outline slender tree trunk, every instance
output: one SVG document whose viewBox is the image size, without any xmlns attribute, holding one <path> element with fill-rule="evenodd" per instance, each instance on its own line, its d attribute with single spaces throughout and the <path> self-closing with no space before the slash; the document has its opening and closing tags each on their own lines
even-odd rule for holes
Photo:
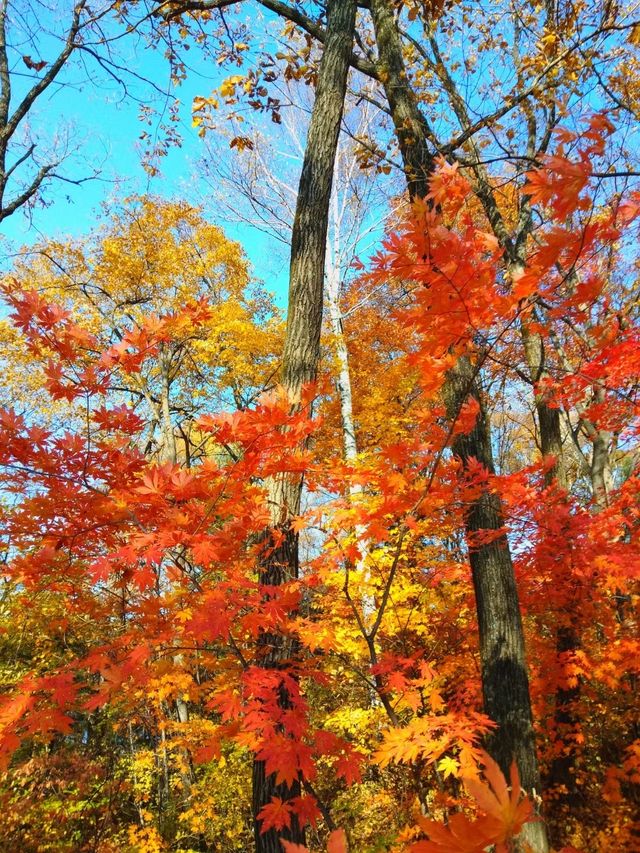
<svg viewBox="0 0 640 853">
<path fill-rule="evenodd" d="M 335 340 L 337 364 L 338 363 L 337 387 L 340 405 L 341 420 L 345 461 L 355 462 L 358 452 L 354 421 L 351 379 L 348 353 L 339 301 L 339 283 L 330 281 L 327 288 L 328 292 L 328 307 L 332 333 Z M 361 487 L 355 486 L 350 490 L 353 495 L 361 492 Z"/>
<path fill-rule="evenodd" d="M 159 461 L 163 463 L 168 462 L 175 465 L 178 459 L 177 445 L 174 427 L 171 415 L 171 350 L 161 344 L 160 355 L 161 385 L 160 413 L 160 422 L 161 444 L 159 456 Z M 189 750 L 184 750 L 185 769 L 181 774 L 181 778 L 184 800 L 189 798 L 193 782 L 192 759 Z M 188 704 L 179 695 L 175 701 L 177 721 L 186 724 L 189 720 L 189 711 Z M 176 667 L 181 668 L 183 664 L 183 654 L 177 654 L 172 657 Z"/>
<path fill-rule="evenodd" d="M 609 448 L 611 443 L 612 436 L 611 432 L 597 428 L 593 432 L 593 446 L 590 475 L 591 479 L 594 504 L 598 511 L 605 509 L 609 502 L 609 496 L 612 487 L 612 483 Z M 605 390 L 603 384 L 597 384 L 593 390 L 593 403 L 602 404 L 605 400 Z"/>
<path fill-rule="evenodd" d="M 344 330 L 339 300 L 339 280 L 333 280 L 330 273 L 327 287 L 328 295 L 327 299 L 332 332 L 336 343 L 336 353 L 338 364 L 337 386 L 340 405 L 344 452 L 345 461 L 353 464 L 357 461 L 358 450 L 353 412 L 353 404 L 349 355 Z M 356 541 L 361 555 L 355 568 L 361 575 L 366 584 L 369 579 L 366 564 L 366 554 L 368 547 L 366 539 L 366 528 L 362 525 L 356 525 L 355 530 Z M 375 604 L 373 596 L 365 591 L 362 597 L 362 607 L 364 624 L 369 625 L 375 611 Z M 363 493 L 362 485 L 353 482 L 349 488 L 350 497 L 356 499 Z"/>
<path fill-rule="evenodd" d="M 536 387 L 541 381 L 550 378 L 545 362 L 545 347 L 541 334 L 530 330 L 528 323 L 524 322 L 520 325 L 525 356 L 531 380 L 534 385 L 534 400 L 539 430 L 541 452 L 544 460 L 554 459 L 553 463 L 545 473 L 545 481 L 548 486 L 555 482 L 561 489 L 567 489 L 568 485 L 559 408 L 548 405 L 545 394 Z"/>
<path fill-rule="evenodd" d="M 281 381 L 293 407 L 299 406 L 303 387 L 316 379 L 320 352 L 326 246 L 332 183 L 355 27 L 356 0 L 330 0 L 327 11 L 326 39 L 319 72 L 316 96 L 309 129 L 292 233 L 288 313 L 281 376 Z M 272 523 L 282 534 L 282 541 L 260 565 L 260 582 L 267 586 L 275 586 L 298 576 L 298 540 L 290 526 L 290 519 L 299 513 L 302 484 L 300 478 L 281 476 L 269 483 Z M 276 795 L 285 801 L 300 794 L 301 780 L 290 786 L 276 784 L 275 777 L 266 774 L 263 762 L 255 761 L 253 772 L 253 811 L 255 823 L 256 853 L 281 853 L 280 837 L 298 843 L 304 843 L 304 833 L 295 820 L 287 831 L 261 833 L 256 815 Z M 259 656 L 264 667 L 281 669 L 296 651 L 285 638 L 263 632 L 259 640 Z M 280 701 L 286 707 L 290 699 L 282 687 Z"/>
<path fill-rule="evenodd" d="M 534 738 L 523 632 L 514 571 L 506 536 L 500 533 L 488 543 L 477 546 L 478 533 L 504 529 L 504 517 L 499 497 L 487 491 L 468 508 L 466 527 L 478 617 L 484 710 L 499 726 L 497 733 L 489 739 L 488 748 L 506 774 L 512 759 L 516 760 L 524 789 L 541 791 Z M 433 160 L 427 144 L 428 128 L 409 85 L 392 0 L 371 0 L 370 5 L 378 49 L 378 68 L 385 90 L 404 162 L 410 196 L 424 198 L 428 191 L 428 179 Z M 465 466 L 471 458 L 478 459 L 491 474 L 493 470 L 489 421 L 483 406 L 473 366 L 464 358 L 448 373 L 443 392 L 450 419 L 455 417 L 470 394 L 481 404 L 474 430 L 457 438 L 453 449 Z M 548 853 L 548 843 L 544 823 L 526 824 L 521 836 L 534 853 Z"/>
<path fill-rule="evenodd" d="M 569 486 L 559 408 L 549 405 L 545 393 L 539 389 L 539 383 L 550 378 L 547 364 L 545 343 L 540 333 L 531 329 L 529 323 L 523 320 L 520 325 L 521 337 L 530 378 L 534 388 L 534 401 L 539 430 L 541 452 L 544 460 L 553 462 L 545 473 L 545 481 L 548 486 L 554 483 L 561 489 L 567 491 Z M 524 247 L 521 252 L 522 257 L 518 264 L 512 264 L 509 271 L 512 278 L 524 270 Z M 534 321 L 539 320 L 534 310 L 532 317 Z"/>
<path fill-rule="evenodd" d="M 563 442 L 559 408 L 549 406 L 544 394 L 535 386 L 549 377 L 545 356 L 545 346 L 542 336 L 529 328 L 528 323 L 524 322 L 520 325 L 525 356 L 531 380 L 534 385 L 534 400 L 538 425 L 541 451 L 544 461 L 554 460 L 545 473 L 545 483 L 549 486 L 555 485 L 566 493 L 569 486 Z M 556 689 L 554 700 L 554 721 L 556 737 L 559 742 L 555 748 L 562 750 L 553 758 L 546 783 L 556 790 L 555 807 L 574 809 L 578 802 L 578 789 L 576 784 L 575 759 L 572 744 L 567 742 L 567 736 L 573 734 L 578 723 L 573 709 L 580 697 L 581 689 L 579 680 L 574 686 L 559 685 Z M 580 636 L 576 625 L 580 596 L 578 590 L 578 595 L 573 594 L 562 603 L 563 613 L 557 615 L 558 623 L 556 630 L 556 652 L 560 673 L 566 672 L 572 656 L 581 648 Z"/>
</svg>

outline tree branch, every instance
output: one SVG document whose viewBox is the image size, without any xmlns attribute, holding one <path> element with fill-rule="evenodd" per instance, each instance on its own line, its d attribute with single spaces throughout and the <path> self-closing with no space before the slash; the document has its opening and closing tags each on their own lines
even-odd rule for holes
<svg viewBox="0 0 640 853">
<path fill-rule="evenodd" d="M 323 45 L 326 38 L 326 30 L 316 21 L 296 8 L 280 0 L 256 0 L 262 7 L 297 25 Z M 170 21 L 187 12 L 220 10 L 239 3 L 243 0 L 185 0 L 185 2 L 162 11 L 163 2 L 156 10 L 157 14 L 165 20 Z M 372 79 L 379 80 L 378 72 L 374 62 L 353 52 L 350 61 L 351 66 Z M 364 4 L 361 8 L 367 8 Z"/>
</svg>

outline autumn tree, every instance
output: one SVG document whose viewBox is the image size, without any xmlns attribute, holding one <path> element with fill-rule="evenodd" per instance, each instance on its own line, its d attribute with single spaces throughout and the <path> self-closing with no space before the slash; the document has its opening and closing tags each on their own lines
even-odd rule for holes
<svg viewBox="0 0 640 853">
<path fill-rule="evenodd" d="M 617 7 L 603 15 L 596 5 L 585 7 L 577 17 L 551 3 L 540 9 L 482 9 L 455 3 L 451 10 L 436 6 L 421 10 L 409 3 L 399 9 L 407 14 L 404 27 L 393 3 L 381 2 L 368 3 L 370 15 L 361 14 L 352 65 L 370 81 L 361 91 L 364 98 L 376 97 L 376 86 L 385 92 L 411 194 L 426 195 L 426 180 L 435 156 L 440 154 L 470 171 L 481 208 L 505 253 L 507 276 L 520 273 L 533 220 L 524 195 L 509 226 L 495 192 L 495 163 L 512 164 L 509 178 L 521 186 L 522 164 L 533 163 L 547 150 L 558 113 L 556 104 L 564 91 L 568 102 L 587 81 L 594 80 L 604 98 L 614 102 L 618 33 L 629 32 L 632 52 L 635 20 Z M 464 73 L 473 76 L 477 65 L 505 48 L 503 21 L 509 20 L 515 88 L 496 86 L 492 89 L 493 109 L 480 118 L 472 117 L 473 106 L 462 94 L 461 64 L 442 50 L 440 36 L 467 27 L 478 28 L 470 43 L 481 45 L 465 63 Z M 521 710 L 520 733 L 506 746 L 501 761 L 505 771 L 516 741 L 521 744 L 525 786 L 540 787 L 531 742 L 531 715 L 524 671 L 523 642 L 512 570 L 507 563 L 508 546 L 505 539 L 497 549 L 487 546 L 471 550 L 471 561 L 505 563 L 499 573 L 509 588 L 510 613 L 504 616 L 514 633 L 514 702 Z M 313 66 L 308 37 L 323 41 L 325 34 L 322 20 L 283 4 L 262 4 L 291 22 L 287 32 L 303 31 L 300 50 L 284 52 L 285 74 L 308 76 Z M 267 86 L 274 64 L 267 62 L 245 76 L 235 75 L 224 95 L 233 107 L 241 83 L 256 106 L 279 116 L 279 99 L 270 99 Z M 563 465 L 558 412 L 535 390 L 542 454 L 556 459 L 556 468 L 560 473 Z M 451 418 L 459 410 L 465 393 L 472 392 L 482 408 L 483 402 L 476 375 L 480 367 L 463 359 L 451 377 L 449 400 Z M 531 382 L 539 382 L 543 355 L 541 340 L 525 317 L 521 325 Z M 473 448 L 457 441 L 462 459 L 479 458 L 490 472 L 493 467 L 488 422 L 484 413 Z M 195 4 L 185 3 L 171 8 L 164 19 L 215 21 L 221 5 L 215 1 Z M 484 685 L 493 716 L 507 721 L 513 701 L 501 704 L 503 679 L 497 675 Z M 486 506 L 483 518 L 467 517 L 471 528 L 496 529 L 502 528 L 500 508 Z M 454 117 L 457 128 L 444 118 L 432 119 L 418 104 L 422 103 L 446 107 L 439 115 Z M 596 46 L 605 59 L 595 75 L 591 72 L 590 53 Z M 506 133 L 506 142 L 498 141 L 495 159 L 486 151 L 497 131 Z M 501 637 L 503 633 L 491 614 L 481 619 L 481 630 L 490 633 L 493 624 Z M 374 157 L 384 158 L 383 148 L 364 140 Z M 214 102 L 203 99 L 197 106 L 198 114 Z M 606 458 L 596 440 L 597 460 Z M 484 653 L 486 663 L 493 658 L 488 646 Z M 490 600 L 496 596 L 479 594 L 479 601 Z M 566 642 L 559 636 L 559 649 Z"/>
<path fill-rule="evenodd" d="M 320 352 L 327 225 L 335 158 L 346 89 L 355 20 L 356 4 L 351 2 L 331 2 L 328 8 L 327 37 L 318 74 L 318 85 L 306 145 L 298 192 L 292 233 L 287 320 L 281 371 L 282 386 L 292 407 L 298 408 L 302 401 L 303 389 L 316 379 Z M 281 541 L 266 545 L 270 550 L 260 566 L 260 582 L 268 590 L 298 576 L 297 536 L 290 520 L 299 513 L 301 479 L 275 476 L 269 484 L 272 525 Z M 294 779 L 292 785 L 279 783 L 258 755 L 254 768 L 254 814 L 256 818 L 256 850 L 274 853 L 281 847 L 277 832 L 260 825 L 257 818 L 279 793 L 284 802 L 300 793 L 303 776 Z M 284 640 L 266 631 L 260 637 L 264 667 L 276 669 L 291 656 L 293 648 Z M 278 688 L 281 703 L 286 707 L 291 700 L 284 680 Z M 291 841 L 304 840 L 295 818 L 291 822 Z"/>
<path fill-rule="evenodd" d="M 635 514 L 637 477 L 633 474 L 616 489 L 606 510 L 595 513 L 576 502 L 549 520 L 543 499 L 545 463 L 535 459 L 523 469 L 497 476 L 471 461 L 462 480 L 460 462 L 446 452 L 453 436 L 441 395 L 462 346 L 469 346 L 483 328 L 500 365 L 503 355 L 520 352 L 509 333 L 538 291 L 560 316 L 597 316 L 609 277 L 601 249 L 633 235 L 639 208 L 636 197 L 602 203 L 597 221 L 565 222 L 590 198 L 587 185 L 568 203 L 554 163 L 529 173 L 529 185 L 552 219 L 516 288 L 504 288 L 500 247 L 479 217 L 472 185 L 457 170 L 441 165 L 429 182 L 429 192 L 441 195 L 440 210 L 417 209 L 390 235 L 371 272 L 371 284 L 402 280 L 406 296 L 393 318 L 405 332 L 396 339 L 396 358 L 412 365 L 420 402 L 403 422 L 381 431 L 357 465 L 336 464 L 336 456 L 314 456 L 305 449 L 315 426 L 283 393 L 259 401 L 255 408 L 204 416 L 198 424 L 220 451 L 187 466 L 149 461 L 140 452 L 145 423 L 129 409 L 101 405 L 123 367 L 146 374 L 161 346 L 182 333 L 183 322 L 173 314 L 145 321 L 101 355 L 92 334 L 39 294 L 17 290 L 6 297 L 32 355 L 49 360 L 50 393 L 87 406 L 93 428 L 89 444 L 80 418 L 62 436 L 11 411 L 3 411 L 3 473 L 14 503 L 2 507 L 12 550 L 5 572 L 26 591 L 59 600 L 67 644 L 52 654 L 61 623 L 54 619 L 43 668 L 14 674 L 15 691 L 2 702 L 4 751 L 72 732 L 89 709 L 135 710 L 136 722 L 178 695 L 187 696 L 191 715 L 185 724 L 163 719 L 161 745 L 177 759 L 186 744 L 197 761 L 220 760 L 225 743 L 248 747 L 284 788 L 306 779 L 304 795 L 272 798 L 261 810 L 262 836 L 322 817 L 331 828 L 346 799 L 355 805 L 373 791 L 392 816 L 395 790 L 400 825 L 376 830 L 387 846 L 402 842 L 418 851 L 458 842 L 461 849 L 508 843 L 531 813 L 530 802 L 509 795 L 479 748 L 493 724 L 478 704 L 477 641 L 469 626 L 474 602 L 458 532 L 472 503 L 483 493 L 497 494 L 507 511 L 528 620 L 542 627 L 534 641 L 534 684 L 544 682 L 536 668 L 555 665 L 551 589 L 564 593 L 562 568 L 580 569 L 594 591 L 587 606 L 593 628 L 583 632 L 593 669 L 583 705 L 582 737 L 598 738 L 585 702 L 620 701 L 633 668 L 611 675 L 621 650 L 634 649 L 633 627 L 611 607 L 611 591 L 633 589 L 626 569 L 637 550 Z M 300 575 L 268 590 L 255 577 L 255 560 L 264 557 L 264 530 L 270 515 L 268 484 L 273 476 L 295 480 L 303 470 L 309 487 L 330 496 L 293 521 L 292 529 L 320 529 L 325 540 Z M 607 414 L 608 422 L 632 448 L 637 438 L 633 328 L 615 342 L 605 314 L 598 333 L 562 386 L 566 399 L 580 400 L 589 381 L 602 380 L 618 403 Z M 632 749 L 621 766 L 610 768 L 605 796 L 617 804 L 616 835 L 630 844 L 628 787 L 635 773 Z M 436 817 L 462 805 L 460 783 L 478 799 L 482 816 L 450 819 L 451 832 L 411 813 L 411 796 Z M 263 667 L 264 630 L 296 646 L 296 654 L 274 671 Z M 565 288 L 560 259 L 578 248 L 590 292 Z M 366 531 L 368 577 L 353 571 L 356 528 Z M 472 401 L 457 413 L 453 438 L 467 435 L 479 415 Z M 597 122 L 576 158 L 590 166 L 604 132 Z M 493 795 L 472 783 L 484 759 Z M 364 590 L 371 594 L 374 610 L 368 625 L 361 615 Z M 628 739 L 623 714 L 616 718 L 616 744 Z M 139 846 L 154 828 L 142 824 L 131 836 Z M 360 501 L 353 501 L 349 484 L 366 482 Z M 351 783 L 350 792 L 337 791 L 336 776 Z M 589 828 L 597 845 L 606 824 Z M 543 719 L 545 696 L 533 695 Z M 198 769 L 192 791 L 203 792 Z M 624 280 L 626 265 L 619 258 L 616 269 Z M 600 790 L 594 765 L 593 791 Z"/>
<path fill-rule="evenodd" d="M 128 371 L 124 360 L 120 390 L 124 399 L 135 400 L 148 425 L 147 447 L 160 457 L 189 459 L 201 452 L 197 437 L 189 437 L 197 415 L 206 406 L 236 405 L 244 408 L 273 383 L 274 356 L 279 340 L 279 318 L 272 308 L 268 294 L 250 282 L 248 266 L 240 246 L 226 238 L 221 230 L 204 219 L 201 212 L 183 202 L 169 202 L 153 197 L 132 197 L 112 212 L 109 221 L 85 240 L 36 245 L 25 251 L 14 272 L 38 292 L 53 294 L 95 335 L 104 349 L 117 342 L 126 353 L 126 334 L 144 334 L 144 321 L 150 316 L 160 317 L 192 307 L 197 325 L 183 321 L 183 331 L 158 353 L 148 372 Z M 203 314 L 197 318 L 199 303 Z"/>
<path fill-rule="evenodd" d="M 3 320 L 5 384 L 5 402 L 30 420 L 45 424 L 71 453 L 62 436 L 75 430 L 88 449 L 113 427 L 123 406 L 131 409 L 132 424 L 139 426 L 134 451 L 151 464 L 182 464 L 187 470 L 215 455 L 234 455 L 233 448 L 216 445 L 196 423 L 200 413 L 237 406 L 244 409 L 272 382 L 282 326 L 265 293 L 252 286 L 242 250 L 190 205 L 146 197 L 128 199 L 99 230 L 82 240 L 37 245 L 27 252 L 14 271 L 32 290 L 32 297 L 51 295 L 92 336 L 92 344 L 72 370 L 52 370 L 51 350 L 30 351 L 25 335 Z M 176 652 L 172 665 L 174 674 L 162 673 L 146 700 L 133 701 L 126 725 L 118 713 L 78 714 L 78 749 L 85 752 L 92 771 L 78 781 L 78 800 L 92 795 L 91 785 L 106 785 L 106 757 L 110 755 L 116 823 L 135 807 L 140 813 L 151 806 L 155 813 L 151 824 L 139 817 L 140 839 L 160 833 L 166 838 L 184 835 L 196 821 L 184 792 L 186 781 L 195 798 L 205 782 L 189 768 L 193 740 L 185 747 L 185 734 L 180 727 L 197 730 L 203 719 L 184 698 L 195 676 L 190 663 Z M 42 591 L 37 606 L 26 610 L 25 596 L 34 595 L 30 585 L 6 584 L 3 618 L 37 638 L 32 646 L 8 641 L 3 648 L 3 678 L 10 682 L 35 664 L 43 669 L 61 661 L 60 624 L 64 624 L 70 646 L 77 652 L 104 636 L 118 634 L 135 594 L 127 582 L 105 577 L 85 587 L 83 601 L 94 613 L 91 628 L 82 629 L 78 614 L 64 614 L 59 596 Z M 61 743 L 51 753 L 50 761 L 35 748 L 29 766 L 34 772 L 33 815 L 45 824 L 54 841 L 57 831 L 47 817 L 46 774 L 59 773 L 62 783 L 76 766 Z M 72 389 L 106 350 L 112 379 L 100 403 Z M 7 790 L 13 819 L 7 828 L 6 843 L 17 836 L 28 786 Z M 166 559 L 197 584 L 197 573 L 179 549 L 171 549 Z M 244 814 L 230 811 L 226 831 L 242 840 Z M 239 781 L 249 765 L 240 752 L 228 756 Z M 112 827 L 105 815 L 104 839 L 126 835 L 127 829 Z M 155 568 L 158 588 L 170 585 L 164 565 Z M 110 611 L 108 601 L 121 607 L 121 620 Z M 132 346 L 142 348 L 138 356 L 130 356 Z M 30 381 L 26 395 L 23 377 L 28 373 Z M 209 777 L 208 786 L 215 791 L 216 779 Z M 131 776 L 133 789 L 124 794 Z M 31 844 L 25 835 L 20 843 Z"/>
</svg>

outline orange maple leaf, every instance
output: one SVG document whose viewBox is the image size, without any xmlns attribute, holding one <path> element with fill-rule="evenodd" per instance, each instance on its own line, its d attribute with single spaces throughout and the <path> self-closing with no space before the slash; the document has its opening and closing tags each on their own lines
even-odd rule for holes
<svg viewBox="0 0 640 853">
<path fill-rule="evenodd" d="M 460 813 L 451 816 L 447 826 L 418 816 L 417 821 L 422 830 L 429 836 L 429 841 L 418 841 L 410 846 L 409 853 L 481 853 L 491 844 L 496 844 L 496 853 L 506 850 L 503 843 L 518 835 L 524 823 L 532 819 L 533 807 L 530 799 L 521 797 L 522 791 L 515 762 L 511 766 L 510 775 L 511 787 L 510 789 L 498 765 L 486 752 L 481 753 L 486 783 L 472 777 L 463 777 L 468 792 L 473 796 L 482 815 L 474 820 Z"/>
<path fill-rule="evenodd" d="M 483 853 L 488 843 L 485 836 L 477 831 L 477 822 L 460 813 L 450 816 L 447 827 L 437 822 L 418 817 L 418 822 L 421 828 L 429 837 L 429 841 L 419 841 L 413 844 L 409 848 L 410 853 Z"/>
<path fill-rule="evenodd" d="M 340 828 L 330 832 L 327 844 L 327 853 L 348 853 L 347 839 L 345 831 Z M 309 853 L 309 849 L 306 846 L 281 839 L 282 846 L 285 853 Z"/>
<path fill-rule="evenodd" d="M 505 778 L 496 762 L 485 752 L 481 758 L 484 765 L 483 774 L 488 784 L 483 783 L 477 779 L 465 778 L 464 783 L 467 790 L 475 799 L 479 808 L 487 816 L 481 822 L 492 842 L 500 845 L 508 839 L 517 835 L 525 823 L 532 819 L 533 806 L 528 797 L 521 798 L 522 792 L 517 768 L 514 761 L 511 766 L 510 771 L 511 788 L 508 787 Z"/>
<path fill-rule="evenodd" d="M 327 853 L 348 853 L 347 840 L 345 830 L 340 828 L 331 832 L 328 840 L 327 849 Z"/>
<path fill-rule="evenodd" d="M 298 534 L 306 528 L 308 523 L 308 519 L 304 516 L 296 516 L 292 518 L 290 524 L 291 528 L 295 534 Z"/>
</svg>

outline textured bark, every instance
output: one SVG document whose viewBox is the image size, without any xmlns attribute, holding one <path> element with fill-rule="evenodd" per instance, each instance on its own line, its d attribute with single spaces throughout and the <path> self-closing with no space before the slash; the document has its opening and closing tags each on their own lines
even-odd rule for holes
<svg viewBox="0 0 640 853">
<path fill-rule="evenodd" d="M 378 51 L 378 76 L 384 86 L 401 152 L 409 193 L 412 198 L 424 198 L 428 191 L 428 177 L 433 168 L 433 157 L 426 144 L 427 126 L 418 106 L 414 92 L 409 85 L 402 50 L 402 44 L 395 17 L 395 5 L 393 0 L 371 0 L 370 8 Z"/>
<path fill-rule="evenodd" d="M 344 106 L 351 48 L 354 36 L 356 3 L 352 0 L 332 0 L 328 8 L 327 37 L 319 72 L 318 85 L 307 141 L 292 232 L 289 294 L 287 324 L 282 367 L 282 382 L 293 402 L 298 402 L 302 385 L 315 380 L 319 360 L 323 302 L 324 273 L 330 199 L 340 126 Z"/>
<path fill-rule="evenodd" d="M 521 332 L 527 364 L 531 380 L 534 385 L 534 398 L 542 456 L 546 461 L 553 457 L 554 462 L 545 473 L 545 481 L 548 486 L 555 484 L 561 489 L 567 491 L 569 486 L 563 443 L 559 408 L 549 406 L 544 396 L 535 387 L 540 381 L 549 377 L 545 359 L 544 341 L 539 333 L 531 331 L 524 321 L 521 325 Z M 579 680 L 573 687 L 557 687 L 554 699 L 554 721 L 556 736 L 563 745 L 562 752 L 553 758 L 546 782 L 549 786 L 556 789 L 556 800 L 559 807 L 573 810 L 578 804 L 579 796 L 576 782 L 574 745 L 568 741 L 568 736 L 574 733 L 578 723 L 574 710 L 582 692 Z M 564 670 L 573 656 L 581 647 L 580 636 L 575 624 L 580 602 L 579 590 L 562 604 L 563 612 L 558 617 L 561 623 L 556 630 L 556 650 L 560 672 Z"/>
<path fill-rule="evenodd" d="M 499 496 L 487 490 L 468 507 L 465 519 L 479 630 L 481 671 L 484 712 L 498 724 L 498 729 L 487 738 L 487 749 L 500 766 L 506 777 L 512 760 L 516 761 L 523 789 L 538 794 L 541 788 L 535 745 L 523 630 L 516 581 L 508 541 L 504 532 L 504 514 Z M 473 431 L 455 438 L 452 449 L 465 468 L 471 459 L 477 459 L 490 474 L 494 473 L 489 420 L 478 386 L 474 368 L 466 358 L 461 358 L 450 372 L 443 391 L 449 419 L 454 420 L 466 399 L 471 395 L 478 403 L 480 408 Z M 549 850 L 546 828 L 542 821 L 525 824 L 519 838 L 534 853 L 545 853 Z"/>
<path fill-rule="evenodd" d="M 356 11 L 356 0 L 333 0 L 328 4 L 326 35 L 315 100 L 308 134 L 292 233 L 288 313 L 281 376 L 281 381 L 294 408 L 299 405 L 304 385 L 316 379 L 319 360 L 328 218 L 334 168 L 354 35 Z M 272 512 L 272 525 L 284 534 L 282 544 L 270 553 L 260 566 L 260 583 L 274 587 L 298 575 L 298 542 L 289 525 L 290 518 L 299 513 L 302 484 L 300 478 L 281 476 L 269 482 L 269 495 Z M 300 794 L 300 780 L 290 786 L 276 784 L 275 777 L 266 775 L 263 762 L 255 761 L 253 772 L 253 819 L 274 796 L 287 800 Z M 297 652 L 285 638 L 271 633 L 264 633 L 260 636 L 258 653 L 262 666 L 275 669 L 283 668 Z M 255 844 L 257 853 L 281 853 L 280 837 L 304 844 L 304 833 L 295 820 L 286 832 L 269 831 L 262 834 L 255 820 Z M 283 687 L 280 700 L 285 708 L 290 700 Z"/>
<path fill-rule="evenodd" d="M 516 760 L 523 786 L 528 791 L 541 791 L 534 739 L 522 624 L 513 565 L 506 536 L 498 533 L 488 544 L 475 545 L 479 534 L 504 529 L 504 518 L 501 503 L 498 496 L 487 491 L 470 506 L 465 520 L 478 617 L 484 710 L 499 726 L 496 734 L 489 739 L 487 748 L 506 774 L 512 759 Z M 427 127 L 408 82 L 392 0 L 370 0 L 378 50 L 380 78 L 384 86 L 404 162 L 410 197 L 424 198 L 428 191 L 428 179 L 433 160 L 429 150 Z M 449 373 L 443 390 L 449 417 L 453 420 L 470 394 L 481 404 L 476 424 L 471 432 L 456 439 L 453 449 L 465 466 L 472 457 L 481 462 L 489 472 L 493 473 L 489 419 L 484 410 L 474 369 L 467 359 L 461 359 Z M 548 853 L 548 844 L 545 825 L 539 822 L 525 825 L 521 837 L 534 853 Z"/>
<path fill-rule="evenodd" d="M 535 388 L 539 381 L 550 378 L 545 361 L 545 349 L 544 342 L 540 334 L 531 330 L 525 321 L 521 325 L 521 336 L 530 377 L 534 387 L 534 399 L 539 430 L 541 451 L 544 459 L 554 458 L 554 463 L 547 471 L 545 477 L 547 486 L 554 482 L 561 488 L 567 490 L 568 482 L 565 461 L 559 408 L 548 405 L 545 395 Z"/>
<path fill-rule="evenodd" d="M 257 853 L 282 853 L 281 838 L 304 845 L 305 835 L 294 815 L 290 827 L 277 831 L 272 829 L 262 834 L 257 816 L 263 807 L 270 802 L 273 796 L 285 801 L 302 794 L 301 780 L 297 780 L 290 786 L 284 783 L 276 783 L 275 776 L 266 774 L 264 761 L 254 760 L 252 779 L 252 811 L 254 819 L 254 839 Z M 298 575 L 298 538 L 288 524 L 279 526 L 284 535 L 278 547 L 269 549 L 268 554 L 260 566 L 261 582 L 273 586 L 277 586 Z M 262 632 L 258 642 L 258 654 L 261 667 L 272 669 L 283 669 L 295 656 L 297 650 L 290 639 L 277 632 Z M 290 700 L 285 687 L 281 685 L 279 701 L 283 708 L 290 707 Z M 265 534 L 265 545 L 269 545 L 270 535 L 269 530 Z"/>
<path fill-rule="evenodd" d="M 466 514 L 466 527 L 478 618 L 484 710 L 500 727 L 488 740 L 488 749 L 505 773 L 515 757 L 524 789 L 539 791 L 539 779 L 534 740 L 523 634 L 516 582 L 507 538 L 504 532 L 504 516 L 499 496 L 487 490 L 470 505 Z M 478 402 L 480 410 L 472 432 L 457 436 L 453 443 L 453 450 L 465 467 L 471 459 L 477 459 L 490 474 L 494 473 L 489 420 L 475 379 L 473 365 L 465 358 L 461 358 L 449 375 L 444 390 L 448 419 L 455 420 L 461 406 L 470 395 Z M 490 542 L 483 542 L 488 533 Z"/>
</svg>

